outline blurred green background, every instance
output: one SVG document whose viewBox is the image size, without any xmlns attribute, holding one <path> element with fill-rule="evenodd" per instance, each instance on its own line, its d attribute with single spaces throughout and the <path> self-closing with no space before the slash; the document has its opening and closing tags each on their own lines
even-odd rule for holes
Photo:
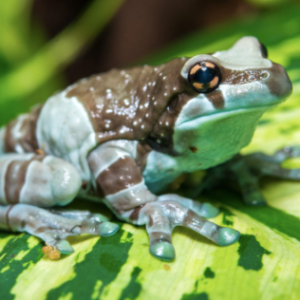
<svg viewBox="0 0 300 300">
<path fill-rule="evenodd" d="M 294 14 L 293 9 L 285 9 L 293 1 L 275 0 L 226 0 L 184 0 L 126 0 L 0 0 L 0 125 L 4 124 L 17 115 L 28 110 L 33 104 L 44 101 L 54 92 L 83 77 L 96 73 L 105 71 L 113 67 L 124 67 L 139 61 L 144 62 L 156 63 L 181 53 L 185 54 L 206 45 L 208 51 L 220 50 L 219 46 L 223 47 L 228 46 L 238 37 L 245 34 L 257 35 L 267 46 L 278 42 L 281 38 L 299 34 L 299 29 L 292 22 L 285 24 L 286 28 L 278 31 L 279 35 L 264 30 L 264 15 L 273 15 L 275 27 L 282 24 L 281 18 L 287 19 L 289 14 Z M 223 41 L 230 30 L 224 28 L 224 36 L 220 30 L 216 34 L 213 29 L 230 23 L 232 19 L 243 20 L 241 30 L 231 37 L 226 44 Z M 182 41 L 159 55 L 151 58 L 145 58 L 178 40 Z M 208 32 L 205 34 L 196 34 L 204 31 Z"/>
</svg>

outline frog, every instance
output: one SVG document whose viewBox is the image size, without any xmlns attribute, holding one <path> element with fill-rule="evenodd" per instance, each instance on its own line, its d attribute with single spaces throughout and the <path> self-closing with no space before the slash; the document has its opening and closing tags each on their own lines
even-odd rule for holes
<svg viewBox="0 0 300 300">
<path fill-rule="evenodd" d="M 45 103 L 37 105 L 28 113 L 22 114 L 0 129 L 0 229 L 9 231 L 29 233 L 45 242 L 44 252 L 54 259 L 63 254 L 70 254 L 75 251 L 66 238 L 86 234 L 108 237 L 119 231 L 119 225 L 110 221 L 102 214 L 76 210 L 60 209 L 77 198 L 106 205 L 119 220 L 140 226 L 145 226 L 149 239 L 149 252 L 161 261 L 173 261 L 176 255 L 172 240 L 173 229 L 178 226 L 189 228 L 220 246 L 227 246 L 237 242 L 241 233 L 233 228 L 219 226 L 207 219 L 217 216 L 220 210 L 209 203 L 203 203 L 168 191 L 168 187 L 180 174 L 223 167 L 229 168 L 237 174 L 242 174 L 241 185 L 247 188 L 254 175 L 246 168 L 254 162 L 258 170 L 268 158 L 261 156 L 250 156 L 248 160 L 237 158 L 241 149 L 250 143 L 258 121 L 266 111 L 280 104 L 291 94 L 292 85 L 284 67 L 268 59 L 266 47 L 255 37 L 247 36 L 238 40 L 231 48 L 208 54 L 176 58 L 156 66 L 145 65 L 122 69 L 114 69 L 82 79 L 50 97 Z M 287 158 L 291 152 L 284 150 L 274 156 Z M 252 193 L 248 204 L 257 204 Z"/>
</svg>

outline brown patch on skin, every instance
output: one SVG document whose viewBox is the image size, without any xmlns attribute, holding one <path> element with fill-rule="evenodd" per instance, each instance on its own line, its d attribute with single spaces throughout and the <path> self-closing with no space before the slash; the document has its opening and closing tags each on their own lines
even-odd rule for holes
<svg viewBox="0 0 300 300">
<path fill-rule="evenodd" d="M 97 184 L 101 187 L 101 189 L 105 195 L 112 195 L 120 191 L 124 190 L 133 186 L 141 182 L 143 178 L 140 170 L 133 159 L 127 156 L 119 159 L 111 165 L 105 170 L 101 172 L 101 173 L 96 180 Z"/>
<path fill-rule="evenodd" d="M 34 156 L 34 157 L 27 161 L 21 160 L 23 161 L 13 161 L 8 165 L 5 176 L 5 188 L 4 186 L 5 194 L 6 202 L 15 204 L 19 202 L 19 200 L 20 192 L 25 182 L 26 173 L 29 165 L 32 161 L 41 161 L 43 160 L 45 156 Z"/>
<path fill-rule="evenodd" d="M 181 111 L 183 106 L 190 100 L 198 94 L 193 90 L 191 85 L 188 85 L 190 89 L 188 93 L 183 93 L 178 95 L 172 99 L 163 113 L 158 120 L 154 127 L 152 132 L 146 140 L 153 149 L 160 152 L 166 153 L 169 155 L 174 156 L 179 155 L 173 151 L 173 141 L 172 137 L 174 132 L 174 128 L 177 118 Z"/>
<path fill-rule="evenodd" d="M 275 96 L 282 97 L 287 97 L 292 91 L 292 85 L 290 80 L 285 70 L 281 65 L 274 63 L 271 69 L 270 70 L 271 76 L 269 76 L 269 78 L 265 80 L 271 94 Z M 283 76 L 286 76 L 287 80 L 285 81 L 283 80 Z"/>
<path fill-rule="evenodd" d="M 190 146 L 189 149 L 192 153 L 196 153 L 198 150 L 199 149 L 193 146 Z"/>
<path fill-rule="evenodd" d="M 137 147 L 137 155 L 136 162 L 140 169 L 143 171 L 145 167 L 147 162 L 147 158 L 148 154 L 152 151 L 152 149 L 148 144 L 144 143 L 139 143 Z"/>
<path fill-rule="evenodd" d="M 7 153 L 11 152 L 15 152 L 15 148 L 16 142 L 12 137 L 12 133 L 11 133 L 13 128 L 17 122 L 17 120 L 12 120 L 7 126 L 5 130 L 4 141 L 4 151 Z"/>
<path fill-rule="evenodd" d="M 19 201 L 19 195 L 25 181 L 25 178 L 28 166 L 31 163 L 28 161 L 14 161 L 9 164 L 9 165 L 6 171 L 5 180 L 5 197 L 8 203 L 18 203 Z"/>
<path fill-rule="evenodd" d="M 40 227 L 39 227 L 33 232 L 38 233 L 43 233 L 50 230 L 51 228 L 52 227 L 42 226 Z"/>
<path fill-rule="evenodd" d="M 164 232 L 150 232 L 149 235 L 149 237 L 151 245 L 154 244 L 164 241 L 170 243 L 171 245 L 172 241 L 172 237 L 171 235 Z"/>
<path fill-rule="evenodd" d="M 195 93 L 189 83 L 181 77 L 180 72 L 187 59 L 183 58 L 181 59 L 176 59 L 156 67 L 149 66 L 137 67 L 121 71 L 114 69 L 106 73 L 95 75 L 87 79 L 80 81 L 68 89 L 67 97 L 77 97 L 86 108 L 94 128 L 97 133 L 99 143 L 114 139 L 123 139 L 144 141 L 152 132 L 158 130 L 154 128 L 162 114 L 168 114 L 169 128 L 166 131 L 172 131 L 172 125 L 175 121 L 169 119 L 177 116 L 175 111 L 173 114 L 168 113 L 169 105 L 175 98 L 179 97 L 179 104 L 183 97 L 192 98 Z M 184 96 L 179 96 L 183 93 Z"/>
<path fill-rule="evenodd" d="M 5 215 L 6 224 L 7 226 L 9 231 L 12 231 L 12 229 L 10 225 L 9 218 L 9 214 L 12 209 L 15 205 L 11 205 L 8 209 Z"/>
<path fill-rule="evenodd" d="M 207 99 L 212 103 L 215 108 L 219 109 L 223 109 L 225 105 L 225 101 L 221 90 L 216 90 L 206 94 Z"/>
<path fill-rule="evenodd" d="M 141 205 L 133 210 L 133 211 L 129 217 L 129 219 L 133 221 L 137 221 L 139 217 L 140 210 L 146 205 L 144 204 L 142 205 Z"/>
<path fill-rule="evenodd" d="M 190 210 L 188 210 L 185 215 L 182 226 L 184 226 L 188 227 L 189 224 L 194 223 L 198 223 L 200 225 L 199 228 L 202 228 L 203 226 L 207 221 L 203 218 L 198 216 L 194 211 Z M 198 222 L 193 222 L 193 219 L 196 219 L 197 221 Z M 200 221 L 201 219 L 202 221 L 202 222 Z"/>
<path fill-rule="evenodd" d="M 35 152 L 38 148 L 36 136 L 36 126 L 39 115 L 43 105 L 39 105 L 34 107 L 31 112 L 27 114 L 20 127 L 19 136 L 18 140 L 14 140 L 12 133 L 13 127 L 17 124 L 18 119 L 11 121 L 6 128 L 5 136 L 4 140 L 4 149 L 6 153 L 15 152 L 15 147 L 18 143 L 22 147 L 25 152 Z"/>
<path fill-rule="evenodd" d="M 221 84 L 232 85 L 245 84 L 251 82 L 258 81 L 262 81 L 262 74 L 266 72 L 269 69 L 257 69 L 237 70 L 233 70 L 225 68 L 221 66 L 220 67 L 221 75 L 222 79 Z"/>
</svg>

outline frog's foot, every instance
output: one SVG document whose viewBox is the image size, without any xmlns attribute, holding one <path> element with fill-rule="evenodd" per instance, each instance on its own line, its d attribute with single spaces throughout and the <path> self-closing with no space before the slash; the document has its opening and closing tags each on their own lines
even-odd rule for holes
<svg viewBox="0 0 300 300">
<path fill-rule="evenodd" d="M 0 222 L 3 215 L 8 228 L 14 231 L 27 232 L 44 240 L 47 246 L 43 249 L 44 253 L 47 253 L 49 258 L 59 258 L 57 251 L 63 254 L 70 254 L 74 252 L 74 250 L 67 240 L 67 237 L 76 235 L 87 234 L 98 235 L 104 237 L 115 234 L 118 230 L 119 226 L 116 224 L 108 222 L 106 218 L 98 214 L 92 214 L 85 212 L 81 213 L 77 211 L 66 212 L 54 211 L 54 213 L 44 209 L 25 204 L 19 204 L 12 206 L 0 206 Z"/>
<path fill-rule="evenodd" d="M 248 155 L 244 157 L 245 162 L 250 170 L 255 174 L 262 176 L 266 175 L 275 177 L 288 179 L 295 180 L 300 180 L 300 168 L 292 169 L 287 169 L 283 168 L 280 164 L 287 159 L 300 156 L 300 146 L 292 146 L 290 147 L 286 147 L 276 152 L 273 156 L 269 156 L 261 153 L 255 153 Z"/>
<path fill-rule="evenodd" d="M 206 237 L 221 246 L 226 246 L 235 242 L 239 239 L 240 233 L 234 229 L 221 227 L 207 220 L 200 216 L 194 211 L 179 203 L 179 201 L 160 199 L 160 201 L 146 203 L 142 208 L 138 208 L 131 213 L 139 216 L 134 223 L 140 225 L 146 224 L 146 228 L 149 236 L 150 244 L 150 253 L 157 258 L 164 261 L 172 261 L 175 257 L 175 251 L 172 242 L 172 231 L 177 226 L 182 226 L 187 227 Z"/>
<path fill-rule="evenodd" d="M 234 176 L 238 183 L 240 187 L 242 194 L 244 203 L 248 205 L 264 205 L 267 203 L 266 200 L 260 191 L 258 182 L 260 175 L 253 174 L 250 169 L 245 160 L 241 155 L 230 162 L 226 164 L 231 172 L 233 172 Z"/>
<path fill-rule="evenodd" d="M 286 159 L 298 157 L 300 156 L 300 146 L 296 145 L 292 145 L 294 146 L 287 146 L 277 151 L 271 158 L 277 162 L 280 163 L 286 160 Z"/>
<path fill-rule="evenodd" d="M 260 191 L 258 182 L 261 177 L 266 176 L 270 176 L 294 180 L 300 180 L 300 169 L 284 169 L 280 164 L 287 159 L 300 156 L 300 146 L 292 146 L 290 147 L 286 147 L 278 151 L 272 156 L 261 153 L 255 153 L 244 156 L 238 156 L 224 165 L 233 173 L 234 177 L 238 182 L 242 192 L 243 198 L 245 203 L 251 205 L 264 205 L 267 203 L 264 197 Z"/>
</svg>

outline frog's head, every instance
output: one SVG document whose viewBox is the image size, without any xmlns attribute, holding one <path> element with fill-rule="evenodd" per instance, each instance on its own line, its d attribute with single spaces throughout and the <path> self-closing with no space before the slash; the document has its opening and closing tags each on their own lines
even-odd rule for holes
<svg viewBox="0 0 300 300">
<path fill-rule="evenodd" d="M 174 150 L 181 153 L 189 148 L 195 149 L 206 147 L 209 152 L 213 146 L 226 148 L 228 155 L 236 153 L 250 141 L 258 120 L 265 111 L 279 104 L 291 93 L 292 86 L 286 71 L 281 65 L 274 63 L 267 58 L 267 50 L 255 37 L 243 37 L 234 44 L 229 50 L 217 52 L 210 55 L 198 55 L 187 60 L 181 71 L 181 76 L 198 93 L 183 106 L 175 124 L 174 133 Z"/>
</svg>

